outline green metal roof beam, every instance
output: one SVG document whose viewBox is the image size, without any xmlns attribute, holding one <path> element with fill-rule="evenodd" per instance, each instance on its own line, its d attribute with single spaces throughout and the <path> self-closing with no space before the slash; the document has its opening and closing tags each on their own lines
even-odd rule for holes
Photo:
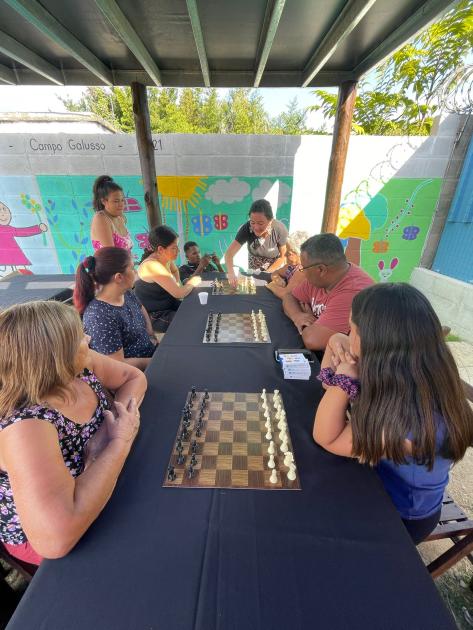
<svg viewBox="0 0 473 630">
<path fill-rule="evenodd" d="M 17 81 L 14 72 L 9 68 L 5 66 L 0 64 L 0 81 L 12 85 L 16 85 Z"/>
<path fill-rule="evenodd" d="M 210 88 L 210 74 L 205 46 L 196 0 L 186 0 L 189 16 L 200 63 L 205 86 Z"/>
<path fill-rule="evenodd" d="M 156 85 L 160 87 L 162 83 L 159 69 L 152 57 L 133 27 L 123 12 L 114 0 L 95 0 L 95 3 L 129 49 Z"/>
<path fill-rule="evenodd" d="M 285 6 L 286 0 L 276 0 L 273 7 L 268 28 L 266 34 L 262 51 L 259 60 L 254 82 L 254 86 L 255 88 L 259 87 L 267 62 L 276 34 L 280 19 Z"/>
<path fill-rule="evenodd" d="M 307 87 L 316 75 L 323 67 L 334 53 L 338 47 L 356 27 L 371 8 L 375 4 L 376 0 L 349 0 L 337 18 L 332 25 L 324 38 L 313 54 L 306 66 L 303 72 L 303 78 L 302 87 Z"/>
<path fill-rule="evenodd" d="M 65 50 L 70 54 L 103 82 L 108 85 L 113 85 L 112 73 L 105 65 L 36 0 L 4 0 L 6 4 L 15 10 L 31 24 Z"/>
<path fill-rule="evenodd" d="M 419 9 L 406 20 L 405 20 L 401 26 L 386 37 L 384 41 L 359 63 L 353 71 L 354 76 L 358 78 L 365 74 L 375 66 L 401 47 L 421 30 L 428 27 L 439 15 L 453 4 L 452 0 L 427 0 Z"/>
<path fill-rule="evenodd" d="M 57 68 L 17 41 L 2 31 L 0 31 L 0 51 L 11 58 L 54 83 L 58 85 L 65 85 L 61 73 Z"/>
</svg>

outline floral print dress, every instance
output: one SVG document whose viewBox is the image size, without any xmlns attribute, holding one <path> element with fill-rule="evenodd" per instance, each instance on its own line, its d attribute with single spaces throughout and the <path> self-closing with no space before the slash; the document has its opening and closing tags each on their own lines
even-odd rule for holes
<svg viewBox="0 0 473 630">
<path fill-rule="evenodd" d="M 86 369 L 81 373 L 80 378 L 90 386 L 98 397 L 98 405 L 91 419 L 86 424 L 79 424 L 67 418 L 57 410 L 41 405 L 36 405 L 18 410 L 8 417 L 0 418 L 0 431 L 15 423 L 27 418 L 35 418 L 49 422 L 55 426 L 58 433 L 59 443 L 65 464 L 72 476 L 77 478 L 84 470 L 84 450 L 88 441 L 102 424 L 104 417 L 103 412 L 111 406 L 104 389 L 93 372 Z M 19 520 L 7 472 L 0 471 L 0 541 L 12 545 L 20 545 L 26 543 L 27 539 Z"/>
</svg>

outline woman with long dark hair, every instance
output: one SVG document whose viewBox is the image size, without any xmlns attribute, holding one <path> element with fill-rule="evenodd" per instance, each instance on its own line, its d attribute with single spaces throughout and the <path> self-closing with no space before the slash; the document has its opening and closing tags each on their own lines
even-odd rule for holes
<svg viewBox="0 0 473 630">
<path fill-rule="evenodd" d="M 95 251 L 103 247 L 108 247 L 112 246 L 131 250 L 133 246 L 133 242 L 126 226 L 126 219 L 124 215 L 125 205 L 125 199 L 122 187 L 118 184 L 108 175 L 101 175 L 95 181 L 93 187 L 93 205 L 95 212 L 91 225 L 91 239 L 93 247 Z"/>
<path fill-rule="evenodd" d="M 318 407 L 314 427 L 314 440 L 327 450 L 339 455 L 355 457 L 361 462 L 375 467 L 414 542 L 418 544 L 435 528 L 439 520 L 444 489 L 447 485 L 451 465 L 462 459 L 468 447 L 473 445 L 473 411 L 466 400 L 456 364 L 445 341 L 441 325 L 430 303 L 421 292 L 406 283 L 393 284 L 379 284 L 361 291 L 353 300 L 350 337 L 337 335 L 337 344 L 328 346 L 319 377 L 327 390 Z M 347 422 L 347 408 L 351 419 Z"/>
<path fill-rule="evenodd" d="M 150 231 L 148 236 L 149 246 L 144 255 L 141 263 L 137 271 L 138 277 L 135 283 L 135 291 L 137 296 L 150 315 L 154 330 L 161 332 L 166 331 L 180 305 L 182 299 L 188 295 L 201 281 L 201 276 L 194 276 L 183 286 L 180 280 L 179 271 L 174 262 L 177 258 L 179 252 L 178 247 L 178 235 L 170 228 L 163 225 L 155 228 Z"/>
<path fill-rule="evenodd" d="M 132 291 L 135 279 L 132 259 L 128 250 L 114 247 L 105 247 L 96 252 L 94 256 L 89 256 L 78 266 L 73 299 L 77 309 L 83 317 L 84 330 L 91 337 L 90 346 L 93 350 L 142 369 L 147 368 L 155 349 L 156 345 L 149 316 Z"/>
</svg>

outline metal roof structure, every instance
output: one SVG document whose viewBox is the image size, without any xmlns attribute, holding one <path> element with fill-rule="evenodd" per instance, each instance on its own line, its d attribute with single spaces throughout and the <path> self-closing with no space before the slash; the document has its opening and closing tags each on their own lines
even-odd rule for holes
<svg viewBox="0 0 473 630">
<path fill-rule="evenodd" d="M 453 0 L 40 0 L 0 0 L 0 82 L 15 85 L 128 85 L 133 82 L 161 86 L 264 87 L 295 87 L 336 86 L 345 81 L 356 80 L 438 16 Z"/>
</svg>

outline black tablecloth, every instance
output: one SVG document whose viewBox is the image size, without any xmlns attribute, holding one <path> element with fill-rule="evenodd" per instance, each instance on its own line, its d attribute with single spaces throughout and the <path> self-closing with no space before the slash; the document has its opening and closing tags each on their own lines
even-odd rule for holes
<svg viewBox="0 0 473 630">
<path fill-rule="evenodd" d="M 65 301 L 72 297 L 72 289 L 75 279 L 75 275 L 19 275 L 4 279 L 0 283 L 0 308 L 6 308 L 12 305 L 37 300 L 52 300 Z"/>
<path fill-rule="evenodd" d="M 43 562 L 8 629 L 77 630 L 234 630 L 379 629 L 446 630 L 455 626 L 375 472 L 353 461 L 326 453 L 314 444 L 311 435 L 314 410 L 322 392 L 317 381 L 285 381 L 273 356 L 274 346 L 300 347 L 300 338 L 291 323 L 282 315 L 280 302 L 265 289 L 258 289 L 258 296 L 211 296 L 207 306 L 200 306 L 195 292 L 185 299 L 148 370 L 149 389 L 142 407 L 141 430 L 112 497 L 102 514 L 67 558 Z M 223 490 L 161 488 L 185 396 L 193 385 L 215 391 L 257 391 L 278 388 L 284 399 L 303 491 Z M 265 312 L 273 344 L 235 346 L 203 345 L 201 341 L 208 311 L 237 312 L 261 305 Z"/>
</svg>

